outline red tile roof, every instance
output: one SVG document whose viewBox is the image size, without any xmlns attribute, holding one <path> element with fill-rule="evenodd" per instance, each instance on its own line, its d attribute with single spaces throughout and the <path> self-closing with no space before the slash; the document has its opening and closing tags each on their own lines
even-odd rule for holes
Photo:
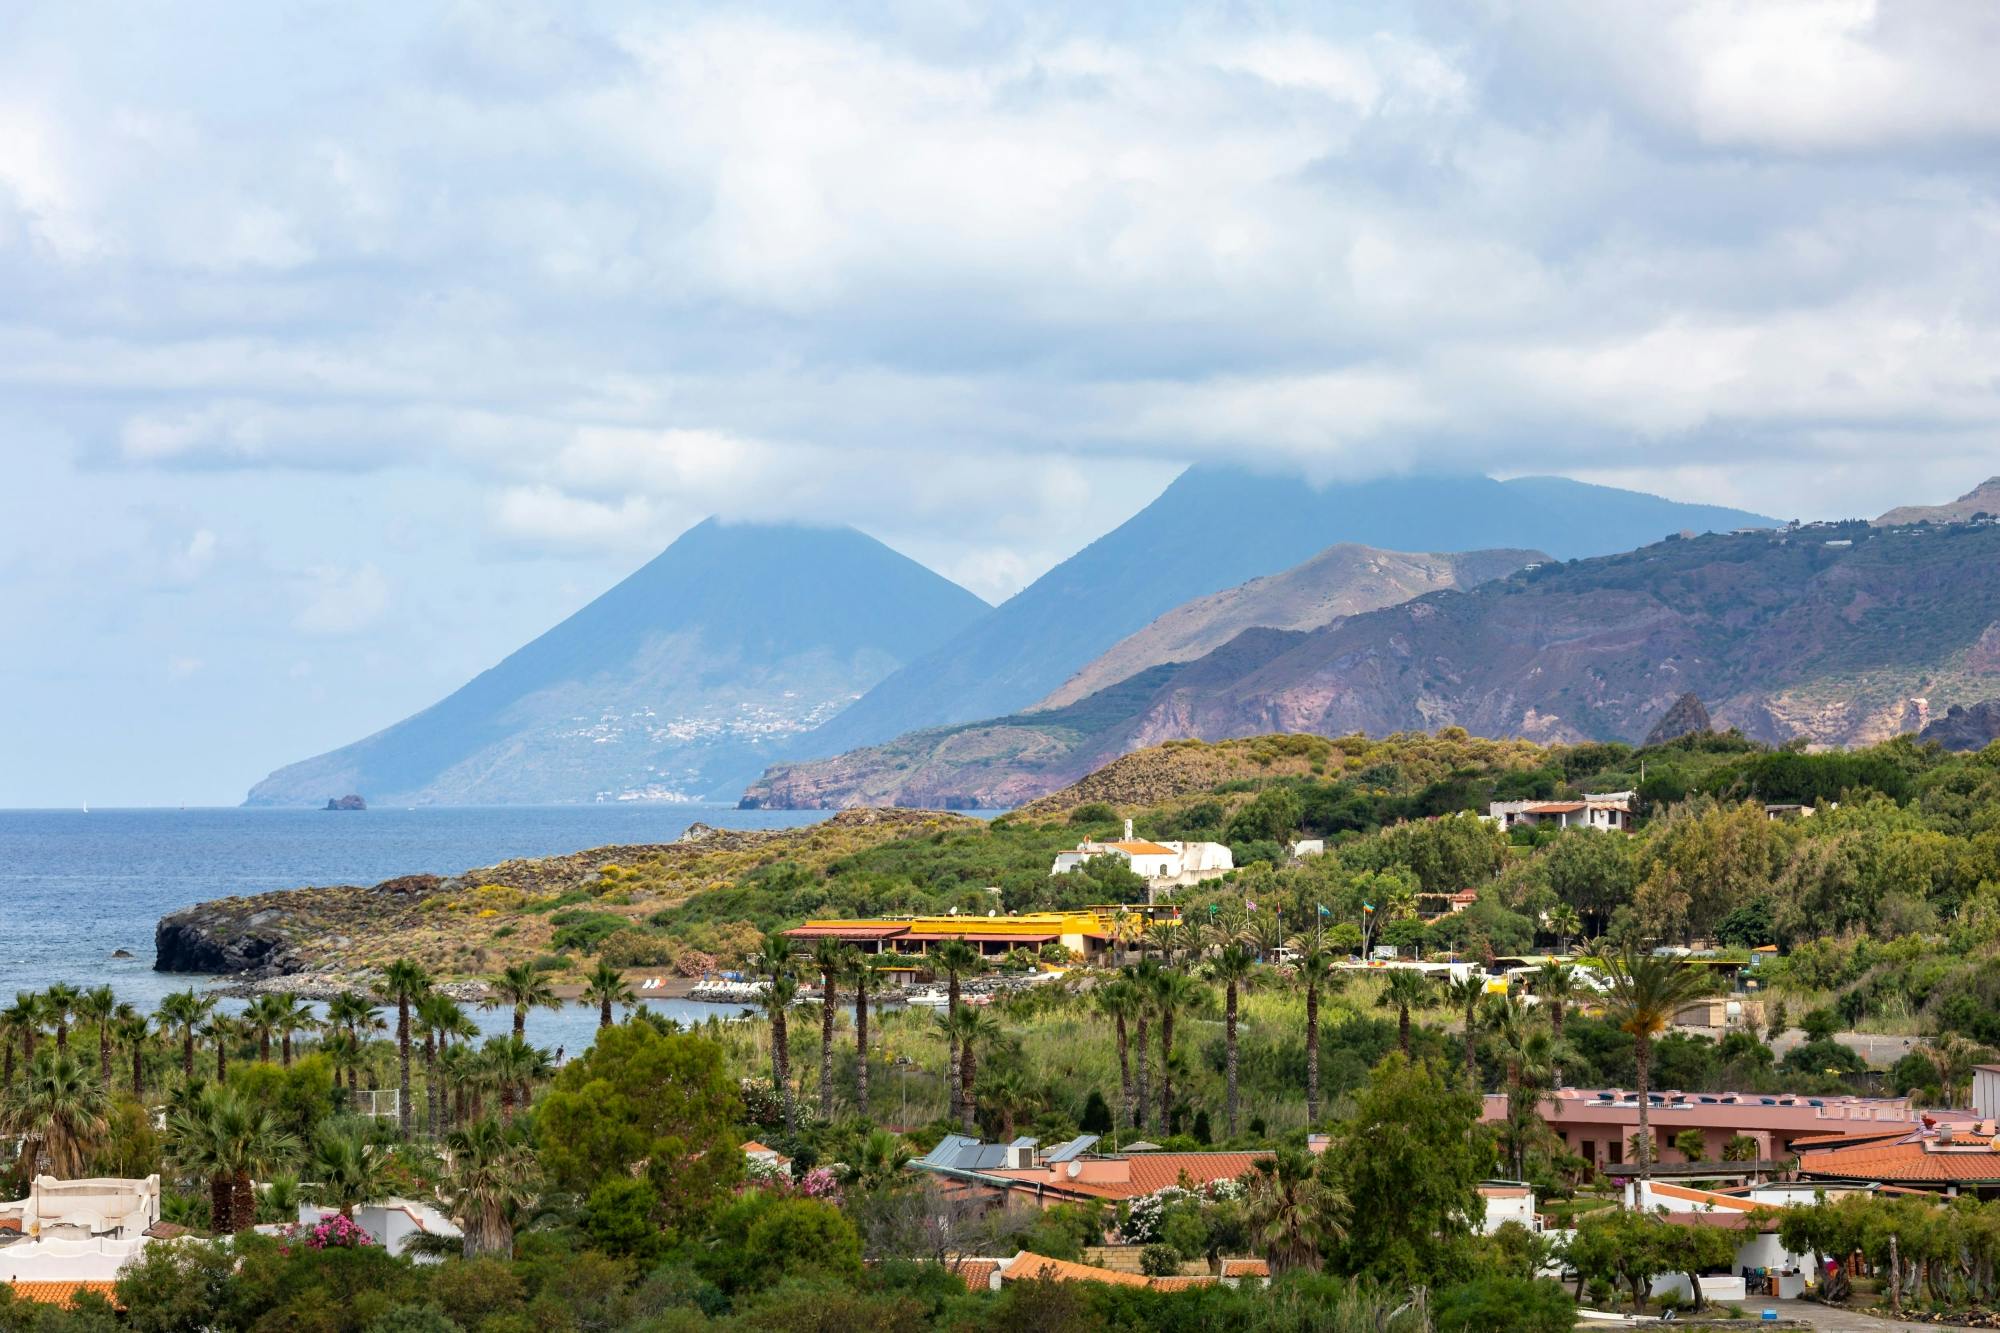
<svg viewBox="0 0 2000 1333">
<path fill-rule="evenodd" d="M 996 1259 L 974 1258 L 957 1261 L 956 1272 L 970 1291 L 984 1292 L 990 1289 L 992 1274 L 1000 1268 L 1004 1261 Z"/>
<path fill-rule="evenodd" d="M 1075 1263 L 1023 1250 L 1000 1270 L 1002 1281 L 1040 1280 L 1057 1281 L 1091 1281 L 1114 1285 L 1145 1287 L 1158 1290 L 1177 1290 L 1214 1283 L 1214 1277 L 1152 1277 Z"/>
<path fill-rule="evenodd" d="M 1802 1176 L 1891 1182 L 1978 1183 L 2000 1184 L 2000 1154 L 1980 1143 L 1969 1150 L 1950 1148 L 1934 1151 L 1926 1142 L 1892 1143 L 1877 1141 L 1842 1149 L 1802 1154 L 1799 1169 Z"/>
<path fill-rule="evenodd" d="M 906 933 L 910 927 L 906 924 L 883 925 L 799 926 L 788 930 L 784 933 L 790 938 L 830 938 L 850 940 L 875 940 L 891 938 Z"/>
<path fill-rule="evenodd" d="M 14 1281 L 8 1283 L 16 1298 L 43 1304 L 69 1306 L 74 1296 L 83 1291 L 95 1292 L 108 1300 L 115 1300 L 116 1282 L 106 1280 Z"/>
<path fill-rule="evenodd" d="M 1183 1172 L 1196 1187 L 1214 1181 L 1238 1179 L 1253 1170 L 1257 1162 L 1268 1157 L 1268 1153 L 1240 1152 L 1144 1152 L 1127 1156 L 1128 1179 L 1120 1181 L 1057 1178 L 1052 1181 L 1046 1168 L 995 1171 L 990 1174 L 1042 1185 L 1050 1192 L 1120 1200 L 1154 1193 L 1161 1189 L 1179 1184 Z"/>
<path fill-rule="evenodd" d="M 1270 1277 L 1269 1263 L 1263 1259 L 1251 1258 L 1223 1259 L 1223 1276 L 1227 1278 Z"/>
</svg>

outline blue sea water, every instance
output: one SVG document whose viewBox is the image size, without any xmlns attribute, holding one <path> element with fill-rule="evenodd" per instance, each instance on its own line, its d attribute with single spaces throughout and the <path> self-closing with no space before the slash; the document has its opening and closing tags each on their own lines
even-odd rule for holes
<svg viewBox="0 0 2000 1333">
<path fill-rule="evenodd" d="M 149 1011 L 166 992 L 215 980 L 153 972 L 154 925 L 162 915 L 205 899 L 309 885 L 370 884 L 410 872 L 450 874 L 516 857 L 554 855 L 604 845 L 670 842 L 696 821 L 727 828 L 795 827 L 825 817 L 821 812 L 747 811 L 714 807 L 609 804 L 543 807 L 373 809 L 363 812 L 235 808 L 0 811 L 0 999 L 63 980 L 78 985 L 111 984 L 121 997 Z M 530 1017 L 530 1035 L 540 1044 L 582 1049 L 595 1025 L 595 1010 L 575 1006 Z M 670 1000 L 649 1002 L 661 1012 L 688 1022 L 740 1012 L 734 1007 Z M 507 1013 L 473 1011 L 484 1027 L 497 1032 L 511 1021 Z M 135 957 L 113 959 L 120 948 Z"/>
</svg>

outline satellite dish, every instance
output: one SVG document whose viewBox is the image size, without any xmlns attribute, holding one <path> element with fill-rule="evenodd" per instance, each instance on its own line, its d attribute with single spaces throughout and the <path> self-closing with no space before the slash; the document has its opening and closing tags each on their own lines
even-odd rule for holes
<svg viewBox="0 0 2000 1333">
<path fill-rule="evenodd" d="M 1082 1164 L 1080 1161 L 1072 1160 L 1067 1164 L 1066 1171 L 1067 1177 L 1073 1180 L 1080 1177 Z"/>
</svg>

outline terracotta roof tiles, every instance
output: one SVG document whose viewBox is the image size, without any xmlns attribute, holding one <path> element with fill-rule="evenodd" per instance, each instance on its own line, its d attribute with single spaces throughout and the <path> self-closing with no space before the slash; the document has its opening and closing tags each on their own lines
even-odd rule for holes
<svg viewBox="0 0 2000 1333">
<path fill-rule="evenodd" d="M 115 1301 L 116 1282 L 106 1280 L 81 1280 L 31 1281 L 13 1280 L 8 1284 L 16 1298 L 42 1304 L 68 1306 L 78 1293 L 87 1291 L 99 1294 L 109 1301 Z"/>
<path fill-rule="evenodd" d="M 1924 1142 L 1886 1144 L 1878 1142 L 1829 1151 L 1803 1154 L 1800 1159 L 1801 1176 L 1891 1182 L 2000 1183 L 2000 1154 L 1981 1145 L 1970 1150 L 1931 1151 Z"/>
</svg>

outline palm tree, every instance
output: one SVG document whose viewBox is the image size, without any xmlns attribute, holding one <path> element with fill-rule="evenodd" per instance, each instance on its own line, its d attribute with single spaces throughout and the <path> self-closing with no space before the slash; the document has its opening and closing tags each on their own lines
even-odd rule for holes
<svg viewBox="0 0 2000 1333">
<path fill-rule="evenodd" d="M 771 1045 L 773 1089 L 782 1104 L 786 1129 L 789 1133 L 795 1127 L 795 1108 L 790 1085 L 789 1009 L 797 997 L 798 985 L 797 960 L 791 939 L 782 932 L 773 930 L 766 935 L 754 960 L 766 982 L 760 1005 L 767 1020 Z"/>
<path fill-rule="evenodd" d="M 310 1182 L 306 1192 L 313 1203 L 337 1208 L 342 1216 L 351 1219 L 355 1208 L 388 1194 L 391 1190 L 381 1160 L 373 1155 L 362 1133 L 336 1127 L 331 1123 L 323 1123 L 313 1141 L 305 1166 Z"/>
<path fill-rule="evenodd" d="M 530 964 L 522 963 L 507 967 L 500 976 L 489 983 L 492 994 L 482 1003 L 485 1008 L 511 1007 L 513 1012 L 513 1037 L 524 1040 L 527 1014 L 531 1007 L 558 1009 L 562 1006 L 545 977 Z"/>
<path fill-rule="evenodd" d="M 929 953 L 928 959 L 934 975 L 941 971 L 947 978 L 947 1016 L 956 1014 L 961 1006 L 961 980 L 963 976 L 976 974 L 984 968 L 984 961 L 979 952 L 963 940 L 952 939 L 943 942 Z M 959 1068 L 959 1050 L 954 1030 L 947 1025 L 945 1029 L 948 1040 L 947 1064 L 950 1069 Z M 959 1082 L 955 1079 L 951 1081 L 950 1117 L 957 1120 L 962 1116 Z"/>
<path fill-rule="evenodd" d="M 350 1108 L 358 1092 L 358 1072 L 366 1062 L 366 1054 L 358 1038 L 351 1032 L 334 1026 L 322 1039 L 320 1049 L 327 1057 L 334 1071 L 334 1089 L 338 1094 L 342 1085 L 342 1075 L 346 1074 L 346 1086 Z"/>
<path fill-rule="evenodd" d="M 1575 908 L 1566 903 L 1560 903 L 1548 912 L 1546 919 L 1547 926 L 1557 933 L 1559 941 L 1558 953 L 1566 954 L 1569 940 L 1582 932 L 1582 922 Z"/>
<path fill-rule="evenodd" d="M 1132 1125 L 1135 1129 L 1144 1127 L 1150 1102 L 1149 1037 L 1155 979 L 1163 969 L 1152 960 L 1142 958 L 1141 963 L 1123 969 L 1125 979 L 1133 987 L 1136 1010 L 1133 1033 L 1135 1064 L 1133 1083 Z"/>
<path fill-rule="evenodd" d="M 512 1257 L 515 1218 L 533 1203 L 539 1182 L 536 1160 L 525 1136 L 494 1120 L 485 1119 L 455 1131 L 447 1137 L 446 1148 L 451 1167 L 444 1187 L 453 1214 L 459 1219 L 463 1233 L 465 1258 L 484 1256 Z"/>
<path fill-rule="evenodd" d="M 4 1034 L 5 1045 L 4 1068 L 0 1070 L 0 1091 L 12 1085 L 15 1071 L 17 1045 L 24 1061 L 33 1058 L 41 1020 L 41 1013 L 38 994 L 31 991 L 18 991 L 13 1005 L 0 1012 L 0 1034 Z"/>
<path fill-rule="evenodd" d="M 1163 968 L 1153 979 L 1151 1000 L 1159 1022 L 1161 1062 L 1159 1085 L 1160 1127 L 1164 1131 L 1172 1133 L 1171 1111 L 1173 1098 L 1172 1077 L 1175 1023 L 1179 1014 L 1196 1006 L 1205 994 L 1202 986 L 1186 973 Z"/>
<path fill-rule="evenodd" d="M 1410 1055 L 1411 1011 L 1425 1003 L 1430 996 L 1422 974 L 1409 968 L 1397 967 L 1389 971 L 1384 989 L 1377 1001 L 1381 1007 L 1395 1009 L 1398 1014 L 1398 1047 L 1406 1058 Z"/>
<path fill-rule="evenodd" d="M 258 1059 L 260 1063 L 268 1063 L 272 1041 L 275 1031 L 276 1008 L 274 1002 L 278 999 L 276 995 L 267 994 L 258 997 L 246 1006 L 242 1014 L 242 1021 L 246 1032 L 255 1038 L 258 1048 Z"/>
<path fill-rule="evenodd" d="M 1476 1093 L 1481 1088 L 1477 1060 L 1477 1009 L 1486 992 L 1484 978 L 1468 969 L 1463 975 L 1454 978 L 1447 975 L 1441 987 L 1444 1000 L 1449 1004 L 1462 1009 L 1464 1021 L 1463 1041 L 1466 1076 L 1469 1089 Z"/>
<path fill-rule="evenodd" d="M 215 1044 L 215 1079 L 218 1084 L 226 1081 L 228 1065 L 228 1050 L 230 1041 L 240 1035 L 241 1026 L 236 1018 L 223 1012 L 211 1011 L 201 1029 L 201 1035 Z"/>
<path fill-rule="evenodd" d="M 441 1118 L 449 1130 L 463 1124 L 467 1118 L 469 1101 L 481 1084 L 484 1074 L 479 1053 L 468 1044 L 460 1042 L 445 1045 L 438 1054 L 436 1070 L 440 1086 L 440 1094 L 449 1093 L 448 1109 L 441 1110 Z"/>
<path fill-rule="evenodd" d="M 1548 1008 L 1555 1051 L 1555 1062 L 1552 1067 L 1552 1079 L 1555 1086 L 1563 1086 L 1561 1056 L 1567 1008 L 1585 994 L 1581 976 L 1572 965 L 1551 962 L 1538 969 L 1533 980 L 1533 991 Z"/>
<path fill-rule="evenodd" d="M 315 1023 L 310 1013 L 297 997 L 289 994 L 272 995 L 272 1025 L 280 1041 L 281 1067 L 289 1069 L 293 1063 L 295 1035 L 312 1027 Z"/>
<path fill-rule="evenodd" d="M 351 1041 L 352 1049 L 343 1053 L 348 1057 L 345 1063 L 350 1095 L 359 1091 L 359 1071 L 366 1061 L 366 1039 L 364 1033 L 382 1030 L 384 1026 L 374 1003 L 362 994 L 345 990 L 328 1002 L 325 1021 L 328 1029 L 344 1033 Z M 336 1068 L 342 1067 L 341 1061 L 336 1059 Z M 332 1043 L 324 1043 L 330 1049 Z"/>
<path fill-rule="evenodd" d="M 1133 1127 L 1133 1097 L 1134 1091 L 1127 1024 L 1138 1013 L 1143 1002 L 1135 983 L 1123 977 L 1096 985 L 1093 995 L 1098 1010 L 1112 1020 L 1116 1051 L 1120 1073 L 1120 1128 Z"/>
<path fill-rule="evenodd" d="M 582 993 L 586 1003 L 595 1003 L 599 1009 L 599 1030 L 611 1027 L 614 1021 L 613 1006 L 636 1004 L 636 993 L 619 969 L 612 964 L 599 960 L 589 978 Z"/>
<path fill-rule="evenodd" d="M 1316 922 L 1309 930 L 1293 938 L 1288 945 L 1296 955 L 1296 975 L 1305 992 L 1306 1011 L 1307 1103 L 1309 1124 L 1317 1124 L 1320 1112 L 1320 1046 L 1319 1009 L 1322 992 L 1331 993 L 1342 984 L 1343 975 L 1337 968 L 1338 956 L 1326 938 L 1326 931 Z"/>
<path fill-rule="evenodd" d="M 114 1036 L 129 1049 L 131 1060 L 131 1090 L 135 1099 L 144 1100 L 144 1050 L 152 1030 L 148 1018 L 128 1004 L 120 1006 L 113 1022 Z"/>
<path fill-rule="evenodd" d="M 206 1087 L 195 1100 L 172 1111 L 167 1120 L 167 1153 L 172 1162 L 187 1173 L 207 1176 L 210 1182 L 212 1225 L 219 1234 L 234 1235 L 250 1228 L 255 1222 L 256 1203 L 253 1176 L 278 1168 L 298 1155 L 299 1143 L 281 1128 L 270 1108 L 250 1102 L 223 1086 Z"/>
<path fill-rule="evenodd" d="M 375 988 L 377 995 L 386 1002 L 394 1004 L 397 1012 L 396 1037 L 398 1052 L 399 1084 L 398 1119 L 401 1138 L 409 1139 L 411 1126 L 410 1090 L 411 1086 L 411 1036 L 410 1019 L 412 1006 L 432 988 L 430 974 L 419 964 L 406 958 L 399 958 L 386 966 Z"/>
<path fill-rule="evenodd" d="M 6 1105 L 1 1123 L 9 1133 L 23 1138 L 21 1159 L 25 1175 L 34 1176 L 38 1168 L 63 1179 L 83 1176 L 95 1143 L 107 1129 L 108 1094 L 84 1064 L 62 1048 L 42 1049 L 27 1066 L 21 1089 Z"/>
<path fill-rule="evenodd" d="M 994 1020 L 978 1010 L 968 1006 L 944 1017 L 960 1053 L 959 1090 L 963 1131 L 969 1136 L 976 1134 L 976 1091 L 979 1047 L 990 1043 L 998 1037 L 998 1027 Z"/>
<path fill-rule="evenodd" d="M 819 972 L 822 983 L 820 1069 L 819 1074 L 820 1119 L 831 1121 L 833 1114 L 833 1051 L 838 979 L 848 969 L 850 945 L 830 937 L 819 937 L 814 943 L 810 956 L 810 965 Z"/>
<path fill-rule="evenodd" d="M 448 1035 L 469 1028 L 476 1032 L 476 1026 L 471 1024 L 456 1001 L 443 991 L 429 990 L 420 997 L 416 1006 L 417 1021 L 423 1032 L 423 1053 L 425 1076 L 427 1133 L 433 1137 L 439 1132 L 441 1113 L 441 1093 L 436 1072 L 441 1045 Z"/>
<path fill-rule="evenodd" d="M 97 1029 L 99 1052 L 99 1075 L 101 1084 L 108 1088 L 111 1082 L 111 1022 L 119 1007 L 113 988 L 108 985 L 100 985 L 83 991 L 75 1002 L 75 1012 L 79 1020 L 93 1024 Z"/>
<path fill-rule="evenodd" d="M 1263 1252 L 1274 1276 L 1293 1269 L 1317 1267 L 1324 1245 L 1342 1242 L 1346 1234 L 1342 1221 L 1349 1204 L 1343 1192 L 1328 1181 L 1320 1169 L 1321 1160 L 1298 1148 L 1284 1147 L 1272 1156 L 1256 1161 L 1246 1210 L 1253 1240 Z"/>
<path fill-rule="evenodd" d="M 1711 979 L 1680 957 L 1642 954 L 1628 944 L 1622 953 L 1606 959 L 1607 982 L 1606 1017 L 1615 1027 L 1633 1037 L 1638 1105 L 1639 1171 L 1641 1181 L 1650 1180 L 1653 1150 L 1649 1119 L 1649 1081 L 1652 1040 L 1669 1029 L 1675 1016 L 1684 1007 L 1710 993 Z"/>
<path fill-rule="evenodd" d="M 1527 1147 L 1532 1138 L 1548 1133 L 1540 1118 L 1540 1106 L 1553 1086 L 1551 1074 L 1555 1064 L 1556 1044 L 1551 1034 L 1533 1021 L 1533 1012 L 1511 995 L 1498 998 L 1490 1004 L 1484 1019 L 1498 1035 L 1505 1062 L 1508 1114 L 1503 1129 L 1515 1180 L 1525 1178 Z"/>
<path fill-rule="evenodd" d="M 43 992 L 41 999 L 44 1021 L 54 1026 L 57 1049 L 67 1051 L 70 1025 L 76 1016 L 81 994 L 74 986 L 64 983 L 55 983 Z"/>
<path fill-rule="evenodd" d="M 1256 984 L 1257 974 L 1256 955 L 1239 943 L 1230 943 L 1223 946 L 1206 964 L 1205 973 L 1209 980 L 1221 983 L 1224 987 L 1225 1007 L 1226 1134 L 1233 1139 L 1237 1132 L 1239 1101 L 1239 1078 L 1238 1021 L 1239 991 Z"/>
<path fill-rule="evenodd" d="M 163 1032 L 178 1033 L 182 1044 L 182 1069 L 184 1081 L 192 1082 L 194 1074 L 195 1039 L 197 1030 L 207 1018 L 215 1003 L 214 997 L 197 993 L 191 988 L 184 991 L 170 993 L 162 999 L 156 1013 L 157 1024 Z"/>
<path fill-rule="evenodd" d="M 883 978 L 879 957 L 854 950 L 849 953 L 846 976 L 855 991 L 856 1086 L 857 1113 L 864 1122 L 869 1119 L 869 1071 L 868 1052 L 869 1030 L 869 994 L 880 987 Z"/>
<path fill-rule="evenodd" d="M 532 1098 L 533 1085 L 550 1077 L 552 1067 L 546 1052 L 528 1043 L 521 1037 L 509 1036 L 489 1038 L 481 1053 L 485 1074 L 498 1092 L 502 1121 L 511 1123 L 517 1105 L 526 1103 Z"/>
</svg>

